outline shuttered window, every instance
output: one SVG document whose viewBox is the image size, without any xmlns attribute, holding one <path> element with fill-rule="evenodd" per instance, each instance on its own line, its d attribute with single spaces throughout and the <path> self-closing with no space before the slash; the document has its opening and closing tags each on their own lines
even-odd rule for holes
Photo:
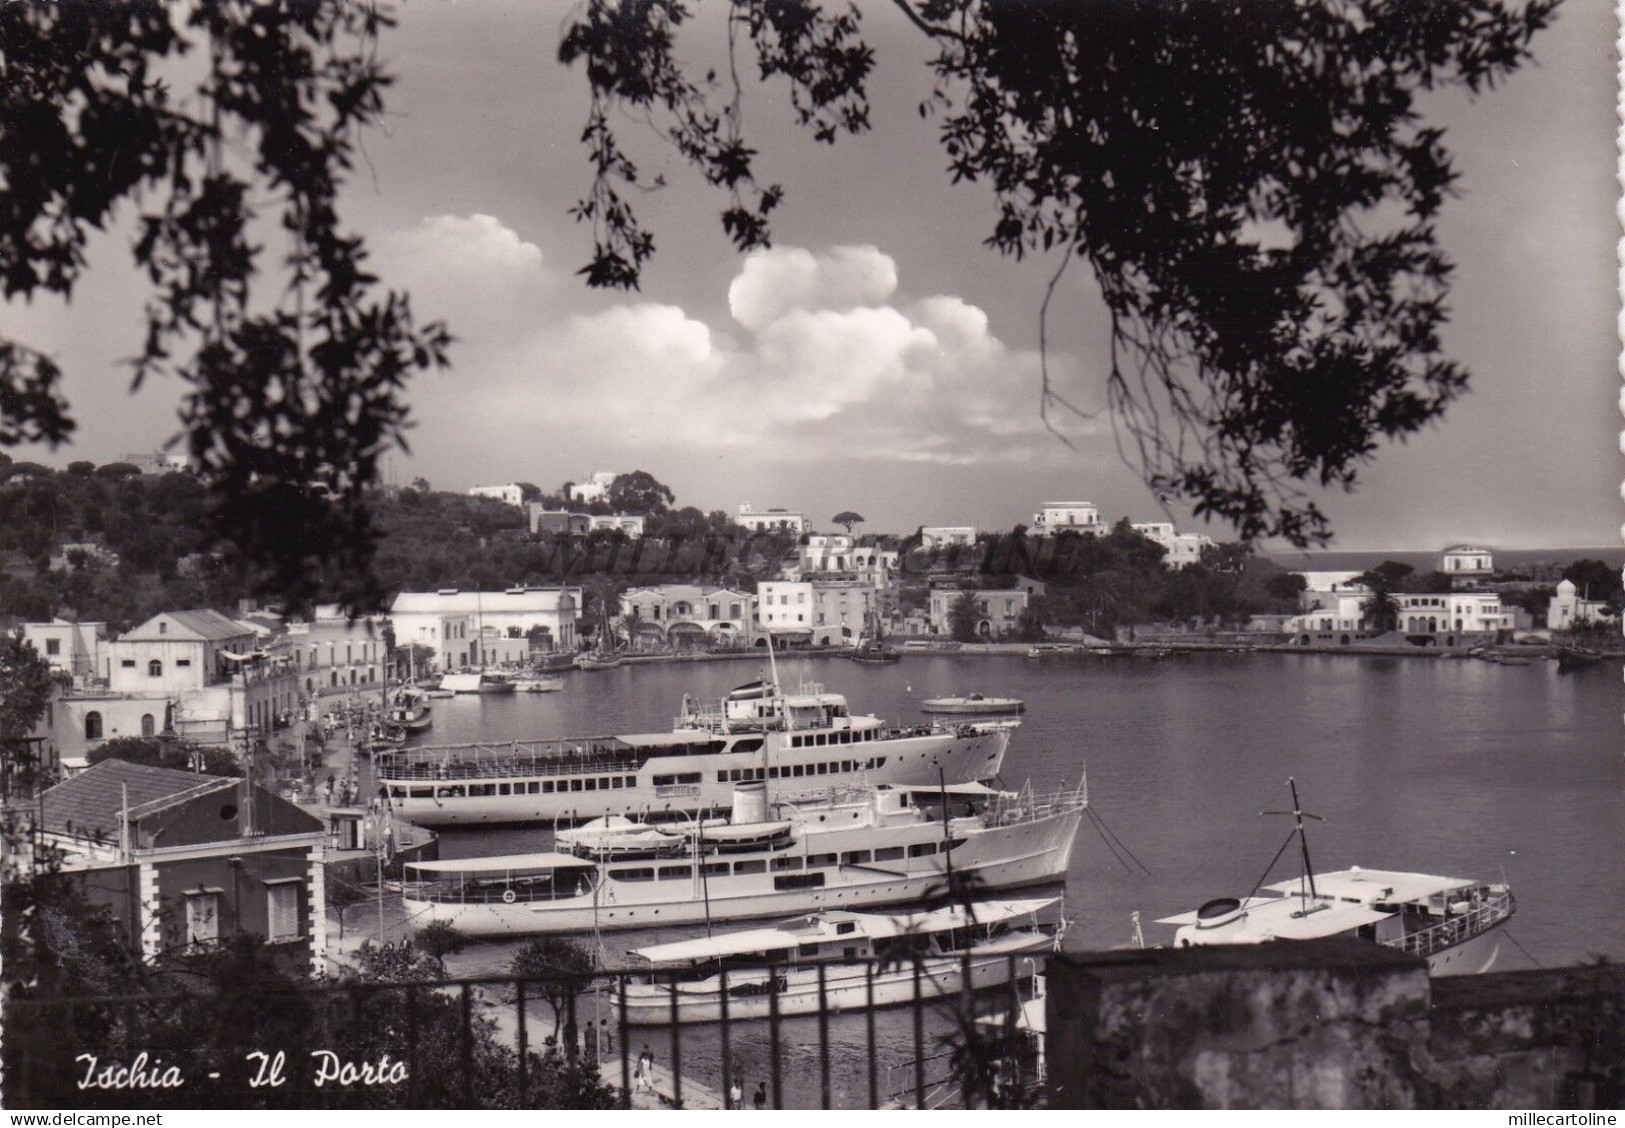
<svg viewBox="0 0 1625 1128">
<path fill-rule="evenodd" d="M 300 936 L 298 902 L 298 883 L 293 881 L 267 885 L 267 900 L 268 940 L 273 943 L 297 940 Z"/>
<path fill-rule="evenodd" d="M 212 944 L 219 939 L 219 897 L 216 893 L 205 892 L 185 895 L 186 919 L 186 938 L 189 945 Z"/>
</svg>

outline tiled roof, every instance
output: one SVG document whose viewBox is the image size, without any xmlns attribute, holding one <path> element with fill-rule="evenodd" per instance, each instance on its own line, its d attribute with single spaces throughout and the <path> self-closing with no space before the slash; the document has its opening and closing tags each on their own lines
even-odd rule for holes
<svg viewBox="0 0 1625 1128">
<path fill-rule="evenodd" d="M 210 641 L 219 641 L 252 635 L 252 630 L 220 613 L 209 609 L 190 610 L 165 612 L 132 629 L 122 638 L 134 640 L 148 640 L 179 637 L 172 635 L 160 635 L 155 629 L 149 629 L 158 618 L 168 618 L 197 638 Z"/>
<path fill-rule="evenodd" d="M 210 784 L 235 785 L 237 780 L 108 759 L 45 791 L 40 799 L 45 830 L 88 838 L 100 834 L 110 841 L 118 838 L 120 813 L 127 799 L 130 812 L 143 815 L 163 806 L 163 802 Z"/>
</svg>

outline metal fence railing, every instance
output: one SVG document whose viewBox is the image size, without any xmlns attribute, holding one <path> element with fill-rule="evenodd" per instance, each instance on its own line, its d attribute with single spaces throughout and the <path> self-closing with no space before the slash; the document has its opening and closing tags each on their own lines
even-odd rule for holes
<svg viewBox="0 0 1625 1128">
<path fill-rule="evenodd" d="M 220 976 L 194 990 L 99 996 L 14 995 L 8 1002 L 3 1054 L 6 1107 L 459 1107 L 471 1108 L 722 1107 L 737 1086 L 749 1108 L 759 1084 L 770 1107 L 1025 1107 L 1037 1102 L 1042 1036 L 1021 1019 L 1043 961 L 1011 953 L 992 969 L 921 952 L 890 961 L 722 967 L 703 983 L 681 976 L 602 973 L 259 985 Z M 660 1065 L 645 1082 L 634 1044 L 656 1043 Z"/>
</svg>

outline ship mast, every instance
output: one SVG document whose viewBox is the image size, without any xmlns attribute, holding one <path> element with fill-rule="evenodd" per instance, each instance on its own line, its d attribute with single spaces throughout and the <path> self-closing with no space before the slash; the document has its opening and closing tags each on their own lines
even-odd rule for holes
<svg viewBox="0 0 1625 1128">
<path fill-rule="evenodd" d="M 1294 833 L 1300 844 L 1304 880 L 1300 884 L 1300 896 L 1304 901 L 1306 910 L 1308 898 L 1318 899 L 1310 857 L 1304 820 L 1306 818 L 1318 821 L 1325 821 L 1321 816 L 1302 811 L 1294 777 L 1289 777 L 1288 781 L 1292 798 L 1292 811 L 1264 811 L 1265 815 L 1293 815 L 1295 822 Z"/>
</svg>

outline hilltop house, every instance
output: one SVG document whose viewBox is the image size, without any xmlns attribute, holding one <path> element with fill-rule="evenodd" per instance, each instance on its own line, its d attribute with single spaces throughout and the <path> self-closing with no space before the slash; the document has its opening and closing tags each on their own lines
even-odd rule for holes
<svg viewBox="0 0 1625 1128">
<path fill-rule="evenodd" d="M 590 475 L 586 482 L 570 484 L 568 492 L 570 500 L 586 503 L 606 501 L 610 489 L 616 479 L 620 476 L 618 472 L 597 471 Z"/>
<path fill-rule="evenodd" d="M 1073 532 L 1086 535 L 1105 535 L 1109 530 L 1101 518 L 1098 507 L 1092 503 L 1084 501 L 1045 502 L 1034 516 L 1031 532 L 1035 535 L 1052 537 L 1064 532 Z"/>
<path fill-rule="evenodd" d="M 763 512 L 754 511 L 749 503 L 739 505 L 735 519 L 736 524 L 753 532 L 770 532 L 791 533 L 798 536 L 806 531 L 807 522 L 804 514 L 788 511 L 781 508 L 773 508 Z"/>
<path fill-rule="evenodd" d="M 1471 545 L 1456 545 L 1447 548 L 1441 553 L 1439 571 L 1452 579 L 1453 586 L 1458 588 L 1474 586 L 1494 575 L 1493 555 L 1489 549 Z"/>
<path fill-rule="evenodd" d="M 467 492 L 469 496 L 478 497 L 494 500 L 516 508 L 524 508 L 523 488 L 517 484 L 507 484 L 505 485 L 477 486 L 470 488 Z"/>
<path fill-rule="evenodd" d="M 1200 562 L 1203 549 L 1214 546 L 1213 539 L 1203 534 L 1183 533 L 1177 532 L 1174 525 L 1168 522 L 1131 523 L 1131 528 L 1166 550 L 1162 563 L 1170 569 L 1180 569 Z"/>
</svg>

